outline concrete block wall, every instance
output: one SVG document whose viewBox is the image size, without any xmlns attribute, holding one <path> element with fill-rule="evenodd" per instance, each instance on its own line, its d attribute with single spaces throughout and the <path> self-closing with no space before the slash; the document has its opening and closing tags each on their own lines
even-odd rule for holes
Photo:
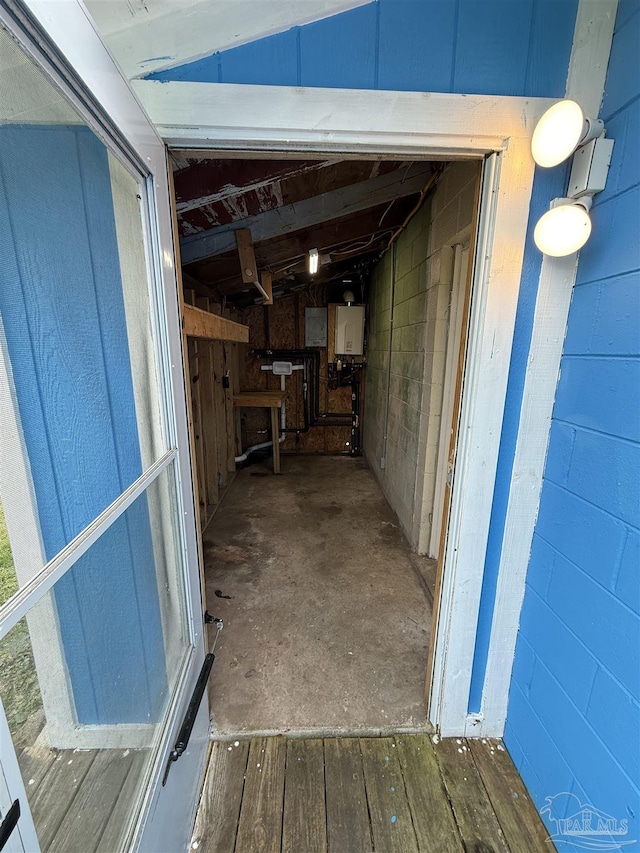
<svg viewBox="0 0 640 853">
<path fill-rule="evenodd" d="M 393 251 L 387 252 L 373 271 L 369 303 L 367 388 L 363 429 L 364 452 L 412 547 L 417 549 L 422 541 L 428 542 L 434 493 L 452 282 L 452 245 L 459 235 L 469 231 L 473 212 L 475 184 L 478 167 L 477 162 L 461 162 L 450 165 L 441 178 L 435 191 L 398 239 L 395 246 L 395 289 L 392 276 Z M 388 393 L 388 416 L 386 450 L 384 440 Z"/>
<path fill-rule="evenodd" d="M 640 167 L 637 154 L 640 125 L 640 10 L 637 2 L 619 4 L 602 114 L 615 147 L 607 188 L 594 202 L 592 237 L 581 254 L 576 285 L 570 311 L 551 430 L 542 495 L 530 561 L 511 688 L 505 742 L 536 803 L 542 808 L 547 798 L 565 791 L 626 824 L 626 833 L 613 839 L 618 843 L 640 840 L 640 250 Z M 545 816 L 551 832 L 558 831 L 550 813 Z M 561 849 L 578 849 L 569 841 Z"/>
</svg>

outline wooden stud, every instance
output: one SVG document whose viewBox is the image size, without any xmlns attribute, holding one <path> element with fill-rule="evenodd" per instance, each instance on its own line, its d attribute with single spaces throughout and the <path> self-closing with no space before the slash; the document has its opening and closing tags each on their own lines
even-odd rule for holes
<svg viewBox="0 0 640 853">
<path fill-rule="evenodd" d="M 224 388 L 225 402 L 225 427 L 227 470 L 230 473 L 235 473 L 236 468 L 235 457 L 235 448 L 236 444 L 235 435 L 235 422 L 234 399 L 233 388 L 231 382 L 232 356 L 232 349 L 235 345 L 224 342 L 223 347 L 224 368 L 227 386 L 229 386 Z"/>
<path fill-rule="evenodd" d="M 185 334 L 192 337 L 226 341 L 236 341 L 244 343 L 249 343 L 249 331 L 248 327 L 212 313 L 200 309 L 191 305 L 184 304 L 183 326 Z"/>
<path fill-rule="evenodd" d="M 238 229 L 234 232 L 240 261 L 241 273 L 243 282 L 248 283 L 258 284 L 258 275 L 252 237 L 250 229 Z"/>
<path fill-rule="evenodd" d="M 265 295 L 263 305 L 273 305 L 272 284 L 272 277 L 271 273 L 267 271 L 263 271 L 261 274 L 261 284 L 263 292 Z"/>
<path fill-rule="evenodd" d="M 271 423 L 273 458 L 273 470 L 274 474 L 280 474 L 280 440 L 279 442 L 280 432 L 279 427 L 280 411 L 280 407 L 271 407 Z"/>
<path fill-rule="evenodd" d="M 216 420 L 215 413 L 213 349 L 212 345 L 201 341 L 199 345 L 199 369 L 201 432 L 203 449 L 205 482 L 204 487 L 206 495 L 206 525 L 218 501 L 218 454 Z M 201 297 L 196 300 L 197 306 L 203 310 L 209 311 L 209 298 Z"/>
<path fill-rule="evenodd" d="M 191 419 L 193 430 L 193 451 L 195 458 L 195 466 L 198 504 L 201 528 L 204 529 L 206 521 L 206 488 L 205 465 L 202 429 L 202 412 L 201 403 L 198 346 L 198 340 L 192 337 L 187 337 L 187 344 L 189 381 L 190 379 Z M 195 301 L 195 292 L 189 288 L 184 291 L 185 297 L 185 310 Z"/>
</svg>

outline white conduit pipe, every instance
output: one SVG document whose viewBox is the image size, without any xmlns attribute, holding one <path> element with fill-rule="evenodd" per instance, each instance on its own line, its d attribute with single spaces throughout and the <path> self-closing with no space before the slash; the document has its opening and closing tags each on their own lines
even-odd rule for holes
<svg viewBox="0 0 640 853">
<path fill-rule="evenodd" d="M 258 450 L 267 448 L 272 446 L 273 442 L 272 440 L 251 446 L 244 451 L 240 456 L 235 457 L 235 462 L 237 463 L 245 461 L 251 453 Z M 284 430 L 286 423 L 286 409 L 284 399 L 281 409 L 281 413 L 282 429 Z M 279 436 L 279 443 L 283 443 L 286 437 L 284 433 Z"/>
<path fill-rule="evenodd" d="M 271 447 L 273 443 L 271 440 L 266 442 L 260 443 L 252 446 L 246 449 L 242 455 L 235 457 L 235 463 L 246 461 L 249 455 L 255 451 L 266 448 Z M 286 436 L 282 434 L 279 438 L 280 443 L 284 442 Z"/>
</svg>

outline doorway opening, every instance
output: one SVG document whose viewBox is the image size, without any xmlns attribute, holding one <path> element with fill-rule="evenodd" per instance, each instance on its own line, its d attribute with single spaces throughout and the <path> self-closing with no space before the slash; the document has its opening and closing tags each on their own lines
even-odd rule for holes
<svg viewBox="0 0 640 853">
<path fill-rule="evenodd" d="M 190 388 L 193 456 L 201 527 L 207 610 L 225 626 L 218 638 L 210 694 L 213 734 L 220 739 L 242 732 L 428 731 L 426 710 L 438 598 L 438 560 L 444 545 L 470 306 L 473 247 L 477 225 L 481 175 L 480 160 L 404 160 L 381 157 L 254 158 L 217 152 L 171 151 L 182 268 L 188 384 Z"/>
</svg>

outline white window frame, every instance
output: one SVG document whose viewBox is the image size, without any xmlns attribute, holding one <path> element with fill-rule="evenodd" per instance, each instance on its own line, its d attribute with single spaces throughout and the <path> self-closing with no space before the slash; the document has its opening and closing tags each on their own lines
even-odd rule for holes
<svg viewBox="0 0 640 853">
<path fill-rule="evenodd" d="M 205 655 L 198 543 L 184 380 L 181 325 L 165 146 L 116 66 L 105 51 L 94 49 L 100 38 L 83 4 L 78 0 L 50 3 L 45 0 L 4 0 L 0 7 L 0 20 L 75 106 L 82 118 L 129 171 L 146 184 L 148 204 L 143 212 L 143 225 L 149 246 L 146 259 L 155 265 L 149 271 L 155 290 L 151 321 L 161 364 L 159 379 L 162 385 L 163 427 L 169 450 L 29 581 L 3 607 L 0 622 L 0 637 L 6 634 L 102 534 L 148 488 L 164 469 L 173 464 L 176 478 L 180 545 L 183 552 L 184 590 L 187 601 L 189 647 L 164 717 L 165 728 L 158 736 L 162 746 L 148 771 L 142 806 L 129 835 L 137 847 L 161 791 L 159 782 Z M 0 738 L 0 759 L 10 788 L 24 803 L 28 802 L 10 738 Z M 39 849 L 32 821 L 25 808 L 21 823 L 31 851 Z M 194 814 L 200 778 L 193 780 Z M 6 728 L 6 717 L 0 707 L 0 735 Z"/>
</svg>

